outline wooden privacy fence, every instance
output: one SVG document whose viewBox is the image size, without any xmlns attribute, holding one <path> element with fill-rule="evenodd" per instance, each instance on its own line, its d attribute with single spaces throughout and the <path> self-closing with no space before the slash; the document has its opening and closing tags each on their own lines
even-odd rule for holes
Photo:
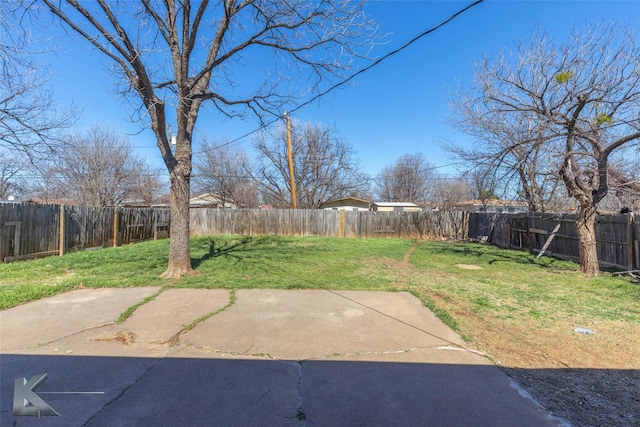
<svg viewBox="0 0 640 427">
<path fill-rule="evenodd" d="M 103 248 L 141 241 L 169 237 L 170 216 L 168 209 L 110 208 L 96 208 L 50 205 L 24 204 L 0 204 L 0 262 L 4 262 L 51 255 L 61 255 L 67 252 Z M 327 210 L 263 210 L 191 209 L 191 235 L 247 235 L 324 236 L 355 238 L 372 238 L 383 237 L 437 239 L 465 239 L 469 214 L 462 212 L 366 212 Z"/>
<path fill-rule="evenodd" d="M 191 209 L 191 235 L 242 235 L 327 236 L 353 238 L 376 238 L 381 237 L 439 239 L 466 238 L 468 212 L 380 212 L 332 210 L 242 210 L 220 209 Z"/>
<path fill-rule="evenodd" d="M 578 239 L 576 227 L 577 214 L 558 215 L 533 213 L 525 214 L 507 214 L 473 213 L 469 219 L 469 237 L 480 239 L 504 248 L 523 249 L 539 252 L 553 233 L 553 238 L 546 250 L 545 254 L 571 260 L 578 260 Z M 598 215 L 596 221 L 596 233 L 598 258 L 602 267 L 614 267 L 630 270 L 640 270 L 640 252 L 639 248 L 640 230 L 640 221 L 636 220 L 633 213 L 617 215 Z"/>
<path fill-rule="evenodd" d="M 577 215 L 527 214 L 503 214 L 456 212 L 384 212 L 317 210 L 247 210 L 225 209 L 191 209 L 191 235 L 245 235 L 320 236 L 354 238 L 377 238 L 381 237 L 435 239 L 457 239 L 476 238 L 506 248 L 540 251 L 553 233 L 554 238 L 546 249 L 546 254 L 573 260 L 578 260 L 578 240 L 575 224 Z M 134 208 L 98 208 L 12 203 L 0 205 L 0 262 L 10 261 L 120 245 L 139 241 L 169 237 L 170 216 L 168 209 Z M 640 271 L 640 223 L 632 214 L 597 216 L 596 227 L 599 259 L 602 265 Z"/>
<path fill-rule="evenodd" d="M 53 255 L 61 255 L 67 252 L 117 246 L 138 241 L 168 237 L 169 227 L 169 211 L 165 209 L 125 208 L 94 208 L 56 205 L 22 204 L 0 204 L 0 262 L 4 262 Z"/>
</svg>

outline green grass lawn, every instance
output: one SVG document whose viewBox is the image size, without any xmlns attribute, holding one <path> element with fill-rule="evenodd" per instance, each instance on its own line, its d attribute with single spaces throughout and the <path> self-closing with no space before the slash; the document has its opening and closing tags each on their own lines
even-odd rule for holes
<svg viewBox="0 0 640 427">
<path fill-rule="evenodd" d="M 640 323 L 640 284 L 604 272 L 601 277 L 589 278 L 581 274 L 576 263 L 558 260 L 550 257 L 536 259 L 536 255 L 527 252 L 503 250 L 489 245 L 430 242 L 419 246 L 412 255 L 411 262 L 419 272 L 438 272 L 440 277 L 431 278 L 422 274 L 412 277 L 411 286 L 419 288 L 425 286 L 433 291 L 465 303 L 471 311 L 505 319 L 514 319 L 521 316 L 548 321 L 575 318 L 598 320 L 622 320 Z M 483 268 L 479 270 L 461 269 L 458 264 L 470 264 Z"/>
<path fill-rule="evenodd" d="M 422 296 L 426 303 L 430 292 L 462 302 L 474 312 L 505 319 L 515 319 L 519 317 L 554 319 L 571 316 L 640 322 L 640 286 L 633 282 L 605 274 L 598 278 L 585 278 L 579 272 L 576 264 L 544 257 L 538 260 L 530 253 L 504 250 L 486 245 L 459 243 L 421 242 L 413 252 L 409 264 L 402 262 L 404 255 L 414 246 L 415 241 L 396 239 L 361 239 L 218 236 L 192 238 L 192 263 L 198 274 L 177 280 L 158 278 L 166 268 L 169 245 L 169 240 L 148 242 L 120 247 L 0 265 L 0 310 L 32 300 L 52 295 L 79 287 L 127 287 L 144 286 L 239 289 L 244 288 L 390 290 L 407 290 Z M 459 269 L 458 264 L 472 264 L 483 268 L 478 270 Z M 440 317 L 447 317 L 447 313 L 439 312 Z"/>
<path fill-rule="evenodd" d="M 371 277 L 364 272 L 369 264 L 382 257 L 400 260 L 414 243 L 407 240 L 393 239 L 357 240 L 353 239 L 265 237 L 224 237 L 194 237 L 191 242 L 192 264 L 199 274 L 178 280 L 162 279 L 158 276 L 166 269 L 169 247 L 169 240 L 154 241 L 95 251 L 73 253 L 60 257 L 0 264 L 0 310 L 28 301 L 52 295 L 78 287 L 108 287 L 161 286 L 195 288 L 269 288 L 290 289 L 319 288 L 342 289 L 394 289 L 392 278 Z"/>
</svg>

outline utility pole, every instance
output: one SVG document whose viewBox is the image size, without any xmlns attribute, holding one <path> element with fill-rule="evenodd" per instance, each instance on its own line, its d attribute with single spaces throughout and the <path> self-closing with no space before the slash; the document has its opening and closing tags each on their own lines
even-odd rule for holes
<svg viewBox="0 0 640 427">
<path fill-rule="evenodd" d="M 292 154 L 291 139 L 291 129 L 290 120 L 285 110 L 284 116 L 286 124 L 286 135 L 288 154 L 288 163 L 290 178 L 290 183 L 292 206 L 293 209 L 297 209 L 297 203 L 295 190 L 295 186 L 294 171 Z"/>
</svg>

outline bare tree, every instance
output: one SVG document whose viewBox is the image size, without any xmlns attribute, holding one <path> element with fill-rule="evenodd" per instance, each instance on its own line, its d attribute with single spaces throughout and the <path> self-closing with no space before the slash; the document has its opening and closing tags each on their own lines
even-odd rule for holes
<svg viewBox="0 0 640 427">
<path fill-rule="evenodd" d="M 33 158 L 51 152 L 55 145 L 62 140 L 63 131 L 74 123 L 77 115 L 73 112 L 63 112 L 57 108 L 52 92 L 47 86 L 49 78 L 49 70 L 34 60 L 35 53 L 32 49 L 33 43 L 28 32 L 24 31 L 19 22 L 18 12 L 14 7 L 16 2 L 0 2 L 0 76 L 0 146 L 13 152 L 20 151 Z"/>
<path fill-rule="evenodd" d="M 475 199 L 479 200 L 482 204 L 483 211 L 486 211 L 490 201 L 499 199 L 498 192 L 498 183 L 495 175 L 491 170 L 480 168 L 475 168 L 467 171 L 466 175 L 468 179 L 471 195 Z"/>
<path fill-rule="evenodd" d="M 214 193 L 220 197 L 223 204 L 230 201 L 243 208 L 256 208 L 260 205 L 257 182 L 255 184 L 249 174 L 252 168 L 248 155 L 245 150 L 232 148 L 224 142 L 217 146 L 205 140 L 202 144 L 202 156 L 194 162 L 195 173 L 194 180 L 198 190 Z"/>
<path fill-rule="evenodd" d="M 42 0 L 48 9 L 112 61 L 121 76 L 124 92 L 136 94 L 141 103 L 140 114 L 148 118 L 171 181 L 171 235 L 169 265 L 163 277 L 178 277 L 192 272 L 189 244 L 189 201 L 192 166 L 192 140 L 201 106 L 207 101 L 223 115 L 233 117 L 250 112 L 262 117 L 279 117 L 285 105 L 295 98 L 323 88 L 346 70 L 353 58 L 367 55 L 371 44 L 366 44 L 375 29 L 362 10 L 362 2 L 332 1 L 228 0 L 192 2 L 188 0 L 97 1 L 86 3 L 75 0 Z M 176 148 L 174 153 L 169 142 L 167 107 L 174 107 L 177 122 Z M 302 85 L 301 93 L 295 91 L 296 85 Z"/>
<path fill-rule="evenodd" d="M 549 153 L 545 144 L 550 136 L 549 131 L 523 112 L 522 116 L 510 117 L 488 117 L 484 106 L 471 96 L 462 94 L 459 100 L 453 102 L 453 110 L 456 115 L 453 119 L 453 124 L 464 132 L 475 137 L 477 141 L 472 145 L 457 145 L 451 144 L 446 148 L 467 164 L 466 174 L 472 176 L 480 172 L 484 181 L 491 181 L 496 190 L 506 198 L 517 198 L 526 200 L 530 212 L 543 212 L 556 211 L 562 208 L 557 203 L 562 184 L 558 171 L 559 166 L 556 158 Z"/>
<path fill-rule="evenodd" d="M 159 179 L 145 163 L 134 155 L 128 140 L 112 128 L 96 126 L 85 133 L 73 135 L 63 149 L 51 159 L 46 168 L 41 192 L 49 197 L 72 199 L 78 201 L 81 205 L 96 207 L 115 206 L 127 199 L 141 199 L 150 205 L 160 186 Z"/>
<path fill-rule="evenodd" d="M 604 210 L 617 211 L 619 212 L 624 210 L 637 212 L 640 211 L 640 159 L 631 153 L 625 153 L 629 155 L 625 158 L 619 157 L 610 165 L 608 173 L 609 191 L 602 203 Z"/>
<path fill-rule="evenodd" d="M 455 230 L 456 238 L 463 235 L 464 216 L 460 214 L 460 204 L 470 199 L 472 195 L 472 190 L 468 181 L 462 178 L 452 178 L 442 177 L 433 183 L 432 199 L 448 216 Z"/>
<path fill-rule="evenodd" d="M 297 205 L 302 208 L 312 209 L 319 208 L 324 202 L 341 197 L 355 196 L 367 191 L 369 184 L 368 176 L 360 172 L 357 164 L 353 157 L 353 150 L 346 142 L 339 138 L 335 129 L 325 128 L 319 125 L 294 123 L 291 133 L 292 152 L 297 200 Z M 259 155 L 259 161 L 254 173 L 255 180 L 261 183 L 263 197 L 266 202 L 278 207 L 291 207 L 291 193 L 285 128 L 280 128 L 275 138 L 264 132 L 256 141 L 255 147 Z"/>
<path fill-rule="evenodd" d="M 527 157 L 539 152 L 552 167 L 546 170 L 561 178 L 568 193 L 579 205 L 577 227 L 581 270 L 588 275 L 599 275 L 599 266 L 596 247 L 595 221 L 598 204 L 605 196 L 609 188 L 609 161 L 612 154 L 624 146 L 637 143 L 640 132 L 640 53 L 634 35 L 613 25 L 598 26 L 575 32 L 567 43 L 557 44 L 545 36 L 535 36 L 529 45 L 519 44 L 514 55 L 500 54 L 494 62 L 486 59 L 476 69 L 476 84 L 470 96 L 460 103 L 469 105 L 468 110 L 473 112 L 469 126 L 480 133 L 512 125 L 520 126 L 530 120 L 532 136 L 512 139 L 510 143 L 487 140 L 496 144 L 490 154 L 493 163 L 500 164 L 507 153 L 523 150 Z M 518 134 L 518 128 L 510 128 L 512 134 Z"/>
<path fill-rule="evenodd" d="M 472 190 L 467 180 L 460 178 L 452 178 L 452 179 L 441 177 L 432 183 L 433 189 L 433 193 L 432 198 L 435 203 L 445 211 L 452 211 L 456 209 L 459 204 L 465 201 L 468 201 L 472 195 Z"/>
<path fill-rule="evenodd" d="M 24 160 L 17 156 L 8 154 L 5 150 L 0 150 L 0 200 L 4 200 L 11 196 L 19 196 L 23 194 L 25 189 L 25 183 L 21 173 L 27 169 Z"/>
<path fill-rule="evenodd" d="M 421 153 L 409 154 L 401 156 L 394 164 L 383 168 L 377 183 L 377 196 L 381 201 L 398 202 L 411 202 L 418 203 L 427 201 L 430 197 L 434 182 L 438 175 L 434 165 L 427 161 Z"/>
</svg>

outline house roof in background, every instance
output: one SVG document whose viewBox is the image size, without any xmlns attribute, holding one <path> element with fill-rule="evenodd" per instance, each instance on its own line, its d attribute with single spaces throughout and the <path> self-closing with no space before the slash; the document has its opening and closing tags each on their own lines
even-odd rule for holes
<svg viewBox="0 0 640 427">
<path fill-rule="evenodd" d="M 377 206 L 380 207 L 417 207 L 419 206 L 414 203 L 408 202 L 372 202 L 372 204 Z"/>
<path fill-rule="evenodd" d="M 342 197 L 344 198 L 340 198 L 327 201 L 322 204 L 324 205 L 334 203 L 342 202 L 351 201 L 362 203 L 367 203 L 367 204 L 371 203 L 367 200 L 362 199 L 354 197 Z"/>
<path fill-rule="evenodd" d="M 469 200 L 457 203 L 460 205 L 477 205 L 500 206 L 528 206 L 527 202 L 518 201 L 500 200 L 492 199 L 484 201 L 476 199 L 474 200 Z"/>
</svg>

